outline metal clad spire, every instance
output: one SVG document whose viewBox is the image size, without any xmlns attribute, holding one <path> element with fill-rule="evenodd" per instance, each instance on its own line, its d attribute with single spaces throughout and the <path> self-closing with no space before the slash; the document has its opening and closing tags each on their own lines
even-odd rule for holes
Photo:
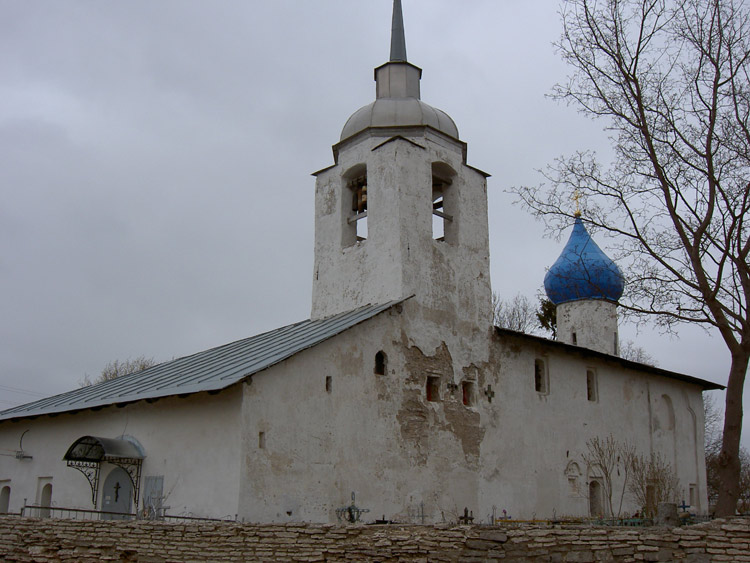
<svg viewBox="0 0 750 563">
<path fill-rule="evenodd" d="M 407 60 L 405 37 L 401 0 L 394 0 L 393 9 L 391 37 L 391 41 L 390 62 L 406 62 Z"/>
</svg>

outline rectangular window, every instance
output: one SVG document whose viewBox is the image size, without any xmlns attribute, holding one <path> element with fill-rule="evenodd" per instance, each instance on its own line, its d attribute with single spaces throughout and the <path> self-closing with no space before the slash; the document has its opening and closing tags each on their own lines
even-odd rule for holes
<svg viewBox="0 0 750 563">
<path fill-rule="evenodd" d="M 163 500 L 164 500 L 163 491 L 164 475 L 158 476 L 146 476 L 144 481 L 143 502 L 144 511 L 148 517 L 158 517 L 162 516 Z"/>
<path fill-rule="evenodd" d="M 587 397 L 588 401 L 595 402 L 598 400 L 598 390 L 596 372 L 592 369 L 588 369 L 586 373 L 587 391 Z"/>
<path fill-rule="evenodd" d="M 576 332 L 572 332 L 572 343 L 573 345 L 577 345 L 577 334 Z"/>
<path fill-rule="evenodd" d="M 475 386 L 474 382 L 468 381 L 464 381 L 462 384 L 462 401 L 464 405 L 469 406 L 473 406 L 476 400 L 475 397 Z"/>
<path fill-rule="evenodd" d="M 387 357 L 384 351 L 380 351 L 376 353 L 375 358 L 374 373 L 377 375 L 385 375 L 387 368 Z"/>
<path fill-rule="evenodd" d="M 689 501 L 690 507 L 697 510 L 699 509 L 698 494 L 698 489 L 696 484 L 689 484 Z"/>
<path fill-rule="evenodd" d="M 265 432 L 260 431 L 258 435 L 258 445 L 259 449 L 265 449 L 266 445 L 266 439 Z"/>
<path fill-rule="evenodd" d="M 534 383 L 536 392 L 544 394 L 548 394 L 548 383 L 546 363 L 543 359 L 536 359 L 534 366 Z"/>
<path fill-rule="evenodd" d="M 325 381 L 325 386 L 326 392 L 330 394 L 332 391 L 332 376 L 326 376 Z"/>
<path fill-rule="evenodd" d="M 426 397 L 427 401 L 435 402 L 440 400 L 440 378 L 435 376 L 428 376 L 426 383 Z"/>
<path fill-rule="evenodd" d="M 619 353 L 618 336 L 616 331 L 614 334 L 614 355 L 618 355 Z"/>
</svg>

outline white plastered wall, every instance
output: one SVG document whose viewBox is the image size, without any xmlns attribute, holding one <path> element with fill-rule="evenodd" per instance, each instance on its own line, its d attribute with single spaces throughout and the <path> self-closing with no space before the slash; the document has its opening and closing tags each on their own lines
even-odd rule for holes
<svg viewBox="0 0 750 563">
<path fill-rule="evenodd" d="M 17 460 L 13 455 L 0 455 L 0 480 L 8 480 L 11 487 L 10 511 L 19 512 L 26 498 L 28 505 L 37 502 L 39 477 L 52 478 L 52 506 L 83 509 L 93 509 L 91 488 L 86 478 L 77 470 L 66 466 L 63 456 L 76 439 L 88 435 L 115 439 L 123 434 L 137 438 L 147 454 L 142 466 L 141 493 L 146 475 L 164 475 L 165 505 L 170 506 L 169 513 L 207 517 L 232 517 L 236 514 L 239 483 L 239 459 L 241 390 L 236 386 L 215 395 L 201 393 L 184 398 L 170 397 L 150 403 L 143 401 L 121 407 L 111 406 L 95 412 L 90 410 L 0 423 L 0 452 L 9 454 L 18 449 L 20 435 L 28 430 L 23 439 L 23 449 L 32 459 Z M 101 471 L 97 508 L 101 509 L 102 484 L 114 466 L 104 462 Z"/>
<path fill-rule="evenodd" d="M 455 519 L 459 510 L 477 505 L 477 473 L 479 466 L 479 410 L 462 405 L 457 391 L 450 392 L 447 383 L 462 378 L 444 344 L 418 349 L 412 336 L 405 306 L 402 314 L 393 309 L 253 377 L 251 384 L 245 386 L 243 426 L 248 430 L 243 445 L 243 487 L 240 500 L 242 517 L 257 521 L 337 521 L 336 509 L 349 505 L 354 491 L 357 505 L 370 511 L 363 518 L 368 521 L 383 517 L 404 522 L 432 522 Z M 428 374 L 440 377 L 442 401 L 431 403 L 425 400 L 425 381 Z M 387 374 L 374 375 L 374 356 L 381 350 L 387 354 Z M 258 432 L 265 432 L 265 448 L 259 448 Z M 331 377 L 331 393 L 326 392 L 325 377 Z"/>
<path fill-rule="evenodd" d="M 520 518 L 590 515 L 587 494 L 590 472 L 583 459 L 588 439 L 609 437 L 633 443 L 641 454 L 659 451 L 673 456 L 686 501 L 691 483 L 698 486 L 699 511 L 706 511 L 705 471 L 702 462 L 702 398 L 699 386 L 624 367 L 615 357 L 611 360 L 523 337 L 505 337 L 449 330 L 452 323 L 431 317 L 436 313 L 409 299 L 401 310 L 385 313 L 253 377 L 244 394 L 243 487 L 240 496 L 240 515 L 254 521 L 336 521 L 335 509 L 349 505 L 354 491 L 357 506 L 371 511 L 362 517 L 368 522 L 380 517 L 405 522 L 455 521 L 465 506 L 485 523 L 493 512 Z M 549 393 L 539 394 L 534 389 L 534 359 L 543 358 L 549 368 Z M 426 400 L 425 383 L 427 376 L 439 377 L 441 399 L 433 403 Z M 467 380 L 475 383 L 476 405 L 463 406 L 460 384 Z M 675 414 L 670 433 L 666 433 L 660 401 L 669 396 Z M 579 466 L 578 494 L 571 494 L 566 470 L 571 461 Z M 381 349 L 388 355 L 388 374 L 374 375 L 374 356 Z M 598 400 L 588 401 L 586 371 L 596 372 Z M 622 512 L 632 513 L 639 509 L 626 495 Z M 258 432 L 264 432 L 265 448 L 259 448 Z M 326 392 L 326 377 L 331 377 L 331 393 Z"/>
<path fill-rule="evenodd" d="M 608 361 L 542 344 L 536 345 L 527 339 L 499 336 L 493 349 L 493 364 L 500 367 L 494 371 L 493 388 L 497 389 L 497 398 L 482 411 L 486 437 L 483 446 L 482 512 L 490 513 L 494 504 L 498 513 L 504 510 L 515 518 L 563 516 L 589 516 L 587 489 L 591 472 L 583 458 L 588 449 L 586 443 L 593 438 L 605 439 L 611 435 L 617 442 L 634 444 L 638 453 L 648 456 L 652 452 L 661 452 L 676 469 L 684 498 L 689 503 L 689 484 L 697 485 L 699 505 L 692 507 L 701 513 L 707 510 L 705 467 L 703 463 L 703 444 L 702 393 L 698 386 L 668 378 L 624 368 L 616 360 Z M 534 363 L 537 358 L 546 361 L 549 380 L 548 394 L 535 392 Z M 675 414 L 673 429 L 666 433 L 659 403 L 664 395 L 670 397 Z M 579 494 L 571 493 L 565 468 L 572 462 L 576 463 L 581 473 Z M 595 371 L 597 385 L 597 400 L 589 401 L 587 389 L 587 370 Z M 622 507 L 624 513 L 632 514 L 640 509 L 626 492 Z M 614 509 L 618 511 L 621 483 L 615 475 Z"/>
<path fill-rule="evenodd" d="M 616 303 L 600 299 L 583 299 L 568 302 L 557 305 L 557 330 L 558 338 L 561 342 L 579 346 L 612 355 L 619 355 L 619 335 L 618 330 L 617 307 Z"/>
</svg>

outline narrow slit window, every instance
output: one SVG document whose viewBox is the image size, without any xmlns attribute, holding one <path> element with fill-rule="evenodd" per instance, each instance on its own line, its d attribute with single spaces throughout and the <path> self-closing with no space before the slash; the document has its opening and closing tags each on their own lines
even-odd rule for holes
<svg viewBox="0 0 750 563">
<path fill-rule="evenodd" d="M 369 203 L 368 190 L 368 177 L 366 164 L 362 163 L 354 166 L 345 173 L 342 178 L 340 204 L 340 208 L 342 224 L 342 247 L 348 247 L 365 240 L 368 235 L 367 220 Z"/>
<path fill-rule="evenodd" d="M 349 186 L 351 192 L 352 202 L 352 213 L 348 220 L 350 224 L 354 225 L 356 241 L 359 242 L 366 240 L 368 235 L 367 228 L 367 212 L 368 208 L 367 201 L 367 180 L 366 176 L 361 176 L 350 181 Z"/>
<path fill-rule="evenodd" d="M 465 406 L 474 406 L 476 399 L 476 395 L 475 386 L 474 382 L 468 381 L 463 381 L 462 384 L 462 401 Z"/>
<path fill-rule="evenodd" d="M 614 340 L 613 344 L 614 355 L 618 355 L 619 353 L 618 339 L 618 335 L 617 332 L 614 332 Z"/>
<path fill-rule="evenodd" d="M 387 370 L 387 355 L 382 351 L 376 352 L 375 358 L 374 373 L 377 375 L 385 375 Z"/>
<path fill-rule="evenodd" d="M 586 374 L 587 388 L 587 397 L 588 401 L 595 402 L 598 400 L 598 393 L 596 372 L 592 369 L 588 369 Z"/>
<path fill-rule="evenodd" d="M 548 393 L 548 384 L 546 364 L 543 359 L 536 359 L 534 365 L 534 379 L 535 391 L 542 394 Z"/>
<path fill-rule="evenodd" d="M 332 391 L 332 376 L 326 376 L 325 381 L 325 386 L 326 392 L 330 394 Z"/>
<path fill-rule="evenodd" d="M 446 215 L 444 212 L 444 203 L 441 186 L 436 189 L 436 185 L 433 185 L 433 191 L 432 230 L 434 239 L 440 241 L 445 241 L 445 225 Z"/>
<path fill-rule="evenodd" d="M 432 164 L 432 233 L 433 239 L 440 241 L 445 241 L 452 243 L 455 237 L 455 232 L 454 217 L 455 213 L 454 206 L 455 195 L 452 189 L 453 180 L 455 173 L 449 165 L 437 162 Z"/>
<path fill-rule="evenodd" d="M 435 402 L 440 400 L 440 378 L 435 376 L 428 376 L 426 383 L 426 399 L 431 402 Z"/>
<path fill-rule="evenodd" d="M 260 431 L 258 435 L 258 445 L 259 449 L 265 449 L 266 445 L 266 439 L 265 432 Z"/>
<path fill-rule="evenodd" d="M 572 343 L 573 345 L 577 345 L 577 334 L 576 332 L 572 332 L 572 339 L 571 337 Z"/>
</svg>

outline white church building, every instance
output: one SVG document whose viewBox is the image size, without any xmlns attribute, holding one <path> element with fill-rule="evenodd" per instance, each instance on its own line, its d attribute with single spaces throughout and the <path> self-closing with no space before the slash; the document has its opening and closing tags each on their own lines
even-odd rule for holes
<svg viewBox="0 0 750 563">
<path fill-rule="evenodd" d="M 619 358 L 616 303 L 623 291 L 622 274 L 589 237 L 581 217 L 576 219 L 571 238 L 544 281 L 549 297 L 557 306 L 558 340 L 551 340 L 492 326 L 486 173 L 467 164 L 467 148 L 450 116 L 420 100 L 421 69 L 407 61 L 400 2 L 395 0 L 390 61 L 375 69 L 376 100 L 353 113 L 333 148 L 334 164 L 315 173 L 315 245 L 311 319 L 161 364 L 133 374 L 0 412 L 0 512 L 18 512 L 26 505 L 133 513 L 150 508 L 173 514 L 264 522 L 337 522 L 352 504 L 366 511 L 360 518 L 431 523 L 456 519 L 466 507 L 479 520 L 504 511 L 515 518 L 598 515 L 603 509 L 601 470 L 586 464 L 587 440 L 610 437 L 632 443 L 642 455 L 658 452 L 676 469 L 685 501 L 700 513 L 708 510 L 703 444 L 703 391 L 721 386 L 696 378 Z M 624 509 L 632 513 L 641 508 L 626 498 Z"/>
</svg>

